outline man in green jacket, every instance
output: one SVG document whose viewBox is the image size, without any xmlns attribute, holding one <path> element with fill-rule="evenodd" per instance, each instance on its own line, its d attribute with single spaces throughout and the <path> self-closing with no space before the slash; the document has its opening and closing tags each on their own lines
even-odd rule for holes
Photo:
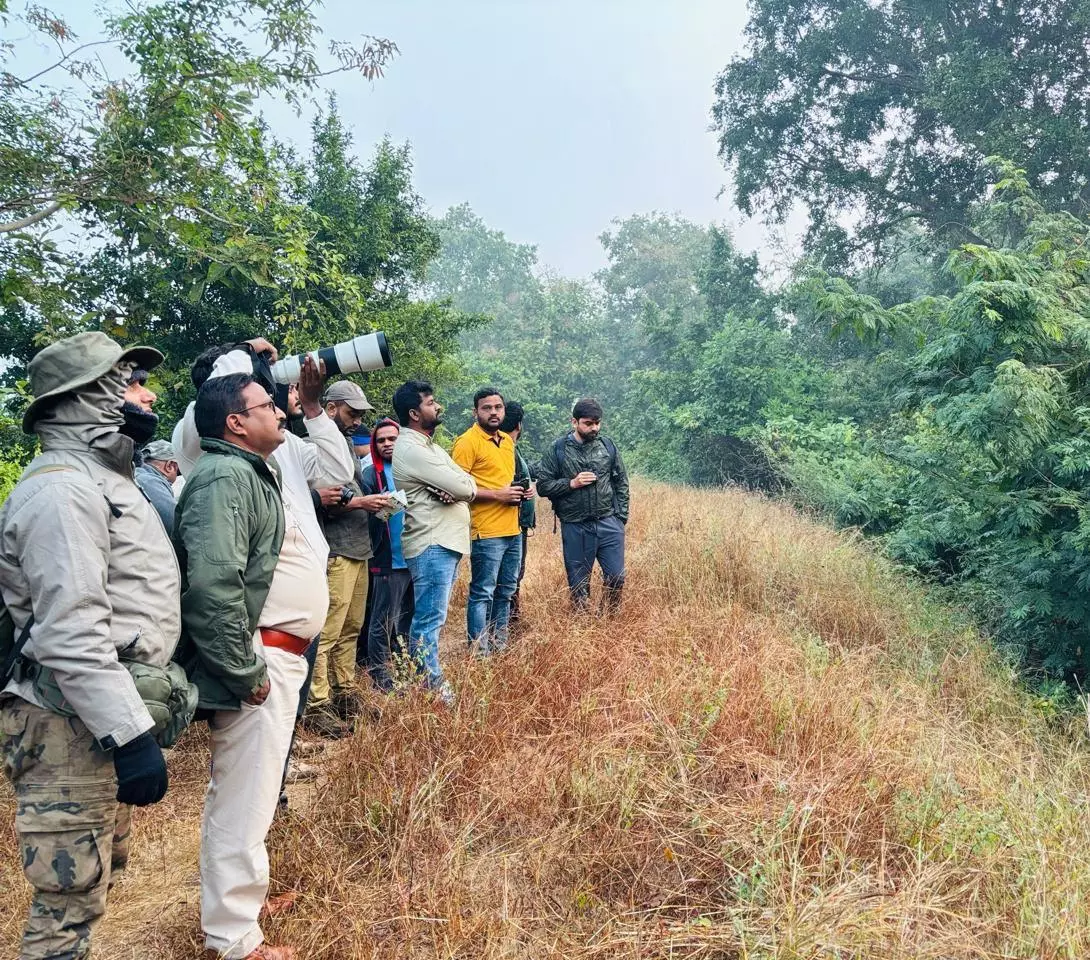
<svg viewBox="0 0 1090 960">
<path fill-rule="evenodd" d="M 629 513 L 629 482 L 623 462 L 613 441 L 600 435 L 603 412 L 598 400 L 583 398 L 573 406 L 571 433 L 553 443 L 542 458 L 537 479 L 539 494 L 551 500 L 556 517 L 561 521 L 564 562 L 572 601 L 576 608 L 585 608 L 589 605 L 590 577 L 596 559 L 603 573 L 603 609 L 613 611 L 618 607 L 624 582 L 624 551 L 625 529 Z"/>
<path fill-rule="evenodd" d="M 303 655 L 323 623 L 327 599 L 323 553 L 309 543 L 292 503 L 281 496 L 279 480 L 269 458 L 284 440 L 285 417 L 268 394 L 250 375 L 241 373 L 210 379 L 200 388 L 193 415 L 203 454 L 197 462 L 179 500 L 175 539 L 182 567 L 183 663 L 200 692 L 200 706 L 209 713 L 212 768 L 202 824 L 201 857 L 201 917 L 207 948 L 226 960 L 292 960 L 294 950 L 265 944 L 258 918 L 270 883 L 265 838 L 275 813 L 307 662 Z"/>
</svg>

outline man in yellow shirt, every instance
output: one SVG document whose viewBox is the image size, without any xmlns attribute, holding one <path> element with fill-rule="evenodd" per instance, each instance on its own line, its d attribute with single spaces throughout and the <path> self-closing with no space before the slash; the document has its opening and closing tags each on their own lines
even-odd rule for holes
<svg viewBox="0 0 1090 960">
<path fill-rule="evenodd" d="M 474 397 L 475 423 L 456 440 L 452 452 L 453 461 L 473 477 L 478 492 L 471 505 L 471 578 L 467 608 L 467 631 L 470 646 L 483 655 L 502 649 L 507 645 L 511 600 L 517 588 L 521 556 L 521 532 L 519 524 L 519 504 L 530 491 L 513 483 L 515 472 L 514 441 L 499 429 L 505 414 L 504 398 L 494 387 L 478 390 Z"/>
</svg>

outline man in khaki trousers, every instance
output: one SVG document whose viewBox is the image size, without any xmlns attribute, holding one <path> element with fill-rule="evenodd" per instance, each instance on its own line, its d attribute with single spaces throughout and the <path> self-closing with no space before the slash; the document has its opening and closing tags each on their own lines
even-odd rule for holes
<svg viewBox="0 0 1090 960">
<path fill-rule="evenodd" d="M 351 720 L 359 711 L 361 705 L 355 691 L 356 644 L 364 617 L 368 585 L 368 560 L 373 556 L 367 514 L 376 512 L 389 503 L 386 495 L 363 496 L 358 468 L 355 479 L 345 486 L 341 503 L 326 509 L 326 535 L 330 548 L 327 573 L 330 600 L 328 612 L 320 638 L 308 703 L 303 722 L 306 728 L 321 735 L 335 737 L 344 731 L 342 720 Z M 351 381 L 343 380 L 330 385 L 324 398 L 326 413 L 345 434 L 345 444 L 351 446 L 351 436 L 361 424 L 364 413 L 373 409 L 361 388 Z"/>
</svg>

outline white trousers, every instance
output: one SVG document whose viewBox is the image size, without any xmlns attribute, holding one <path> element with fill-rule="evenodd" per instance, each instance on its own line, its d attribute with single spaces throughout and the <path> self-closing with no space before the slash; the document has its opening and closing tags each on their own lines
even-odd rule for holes
<svg viewBox="0 0 1090 960">
<path fill-rule="evenodd" d="M 277 808 L 283 771 L 289 751 L 301 687 L 308 671 L 305 658 L 277 648 L 266 648 L 259 652 L 266 662 L 271 691 L 262 706 L 242 705 L 239 711 L 216 711 L 210 725 L 212 768 L 203 814 L 200 860 L 201 888 L 201 920 L 206 946 L 228 960 L 242 960 L 264 941 L 258 918 L 269 888 L 269 863 L 265 841 Z"/>
</svg>

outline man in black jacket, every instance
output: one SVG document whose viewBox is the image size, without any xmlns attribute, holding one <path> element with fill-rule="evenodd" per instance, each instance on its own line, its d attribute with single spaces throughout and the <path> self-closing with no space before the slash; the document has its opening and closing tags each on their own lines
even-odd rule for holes
<svg viewBox="0 0 1090 960">
<path fill-rule="evenodd" d="M 521 584 L 525 574 L 528 540 L 531 530 L 536 527 L 536 486 L 531 468 L 519 450 L 518 443 L 523 427 L 524 407 L 516 401 L 508 401 L 505 406 L 505 415 L 499 429 L 510 437 L 515 444 L 515 468 L 514 485 L 522 486 L 530 493 L 519 503 L 519 521 L 521 541 L 521 558 L 515 594 L 512 598 L 509 625 L 515 628 L 521 621 L 520 594 Z"/>
<path fill-rule="evenodd" d="M 412 579 L 401 551 L 401 534 L 404 522 L 404 512 L 398 512 L 385 519 L 370 515 L 370 531 L 373 554 L 370 564 L 372 579 L 372 599 L 371 616 L 367 639 L 367 668 L 373 684 L 381 691 L 388 692 L 394 687 L 390 668 L 391 652 L 398 650 L 397 637 L 408 637 L 413 611 Z M 387 494 L 396 489 L 392 469 L 393 450 L 400 428 L 395 420 L 382 419 L 371 433 L 371 464 L 364 469 L 361 486 L 365 495 Z"/>
<path fill-rule="evenodd" d="M 602 571 L 604 588 L 603 609 L 613 612 L 618 607 L 624 582 L 624 534 L 629 512 L 629 483 L 623 462 L 613 441 L 600 435 L 602 408 L 596 399 L 583 398 L 573 406 L 570 433 L 553 444 L 541 459 L 537 484 L 539 494 L 551 500 L 556 517 L 561 521 L 564 561 L 571 598 L 575 608 L 584 609 L 589 605 L 590 577 L 596 559 Z"/>
</svg>

